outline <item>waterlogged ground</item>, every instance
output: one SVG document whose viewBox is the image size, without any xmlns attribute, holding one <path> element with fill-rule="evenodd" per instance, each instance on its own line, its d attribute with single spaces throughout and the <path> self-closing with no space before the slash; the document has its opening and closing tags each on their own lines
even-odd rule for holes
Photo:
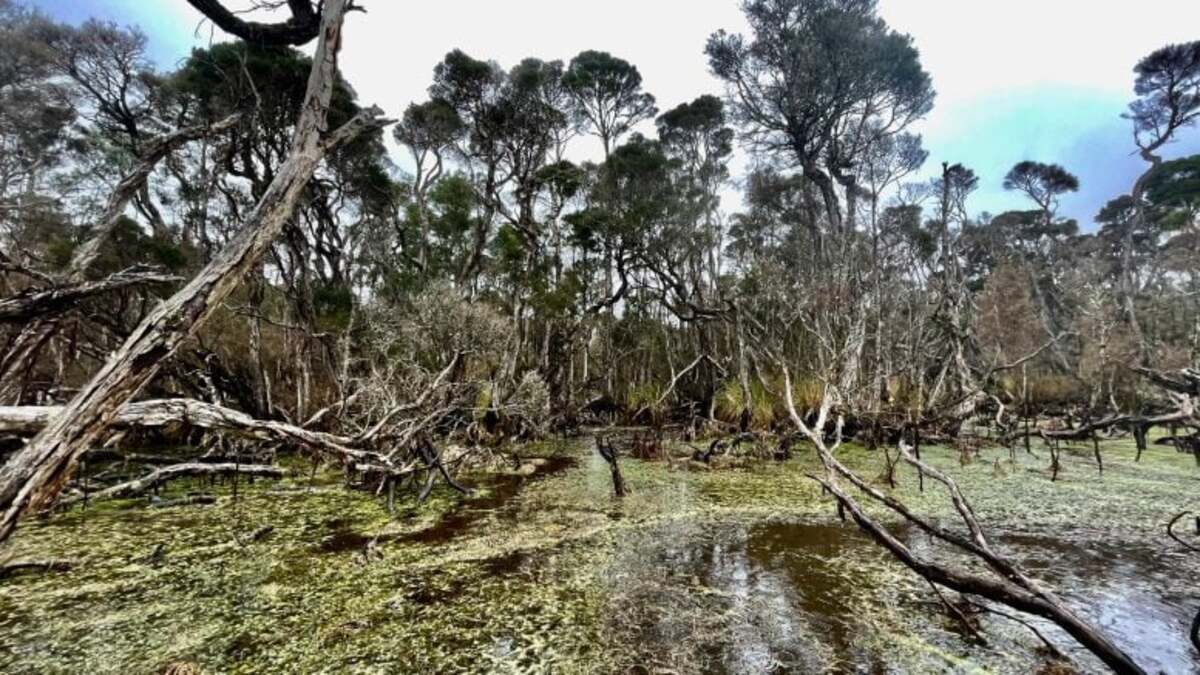
<svg viewBox="0 0 1200 675">
<path fill-rule="evenodd" d="M 182 663 L 212 673 L 337 672 L 755 673 L 1054 672 L 1031 631 L 1005 618 L 980 617 L 984 643 L 964 632 L 924 584 L 837 516 L 807 474 L 817 467 L 809 452 L 787 463 L 751 462 L 710 472 L 625 460 L 624 469 L 633 493 L 620 502 L 611 499 L 607 468 L 582 442 L 562 442 L 521 448 L 529 475 L 476 476 L 474 496 L 465 500 L 440 491 L 423 507 L 401 502 L 394 518 L 374 496 L 339 489 L 336 473 L 311 475 L 301 466 L 285 482 L 240 483 L 235 501 L 230 486 L 176 485 L 173 494 L 199 489 L 223 495 L 216 505 L 149 508 L 144 501 L 81 509 L 22 527 L 6 556 L 69 559 L 70 572 L 23 575 L 0 581 L 0 673 L 159 673 Z M 1151 672 L 1200 673 L 1185 632 L 1200 599 L 1200 556 L 1184 553 L 1164 537 L 1164 524 L 1177 512 L 1196 507 L 1200 474 L 1191 457 L 1155 447 L 1135 466 L 1130 446 L 1108 443 L 1102 479 L 1086 451 L 1065 453 L 1065 471 L 1054 484 L 1043 469 L 1048 457 L 985 450 L 983 458 L 961 467 L 957 452 L 928 449 L 925 456 L 957 477 L 1001 546 L 1105 629 Z M 896 494 L 918 511 L 949 520 L 950 506 L 933 485 L 919 494 L 915 474 L 901 470 Z M 849 447 L 842 459 L 872 479 L 882 472 L 880 455 Z M 893 530 L 922 554 L 945 558 L 939 547 L 897 523 Z M 1075 670 L 1097 672 L 1099 664 L 1072 649 Z M 1038 623 L 1061 647 L 1070 647 L 1066 637 Z"/>
</svg>

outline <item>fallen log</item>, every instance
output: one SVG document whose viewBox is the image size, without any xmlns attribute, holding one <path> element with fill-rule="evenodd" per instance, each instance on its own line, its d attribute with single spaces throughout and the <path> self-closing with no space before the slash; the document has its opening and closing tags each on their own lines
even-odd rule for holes
<svg viewBox="0 0 1200 675">
<path fill-rule="evenodd" d="M 110 487 L 85 496 L 77 495 L 60 500 L 60 505 L 67 506 L 84 500 L 95 501 L 136 497 L 175 479 L 186 477 L 224 475 L 240 475 L 280 479 L 284 476 L 283 471 L 276 467 L 263 465 L 184 463 L 160 468 L 145 476 Z"/>
<path fill-rule="evenodd" d="M 353 439 L 323 432 L 313 431 L 278 421 L 257 419 L 239 411 L 213 404 L 192 399 L 159 399 L 130 403 L 118 410 L 111 424 L 117 428 L 159 428 L 175 424 L 183 424 L 206 429 L 233 433 L 260 440 L 292 443 L 309 447 L 346 460 L 380 462 L 387 464 L 378 454 L 351 447 Z M 37 434 L 63 410 L 63 406 L 0 406 L 0 433 Z"/>
</svg>

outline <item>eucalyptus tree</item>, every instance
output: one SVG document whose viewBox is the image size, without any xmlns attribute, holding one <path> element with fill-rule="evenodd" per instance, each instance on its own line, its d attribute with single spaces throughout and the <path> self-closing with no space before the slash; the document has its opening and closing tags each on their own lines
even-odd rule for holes
<svg viewBox="0 0 1200 675">
<path fill-rule="evenodd" d="M 1059 165 L 1026 160 L 1018 163 L 1006 174 L 1003 185 L 1006 190 L 1021 192 L 1036 204 L 1041 211 L 1044 223 L 1048 226 L 1053 219 L 1059 204 L 1060 197 L 1069 192 L 1076 192 L 1079 188 L 1078 178 Z"/>
<path fill-rule="evenodd" d="M 1192 324 L 1183 329 L 1188 339 L 1191 363 L 1200 363 L 1200 154 L 1163 163 L 1147 182 L 1146 199 L 1154 219 L 1168 236 L 1162 250 L 1165 268 L 1182 278 L 1177 301 L 1182 307 L 1181 316 L 1191 316 Z"/>
<path fill-rule="evenodd" d="M 465 133 L 465 125 L 455 109 L 443 100 L 431 100 L 424 103 L 410 105 L 393 131 L 394 138 L 409 149 L 415 164 L 415 169 L 411 184 L 412 200 L 419 238 L 415 260 L 419 269 L 425 271 L 430 254 L 429 227 L 427 212 L 427 199 L 429 191 L 442 177 L 447 159 L 446 154 Z"/>
<path fill-rule="evenodd" d="M 1134 90 L 1137 97 L 1130 105 L 1126 117 L 1131 120 L 1138 152 L 1150 166 L 1135 181 L 1130 194 L 1137 224 L 1128 229 L 1122 243 L 1121 270 L 1121 295 L 1125 317 L 1140 343 L 1142 362 L 1148 362 L 1153 355 L 1137 313 L 1133 275 L 1134 229 L 1147 229 L 1147 215 L 1144 202 L 1147 182 L 1164 161 L 1160 151 L 1184 129 L 1193 126 L 1200 117 L 1200 41 L 1165 46 L 1144 57 L 1134 68 L 1135 78 Z"/>
<path fill-rule="evenodd" d="M 875 0 L 748 0 L 743 6 L 751 31 L 749 36 L 719 31 L 711 36 L 706 47 L 711 71 L 728 85 L 734 117 L 751 149 L 789 169 L 799 170 L 819 191 L 826 223 L 835 234 L 854 227 L 860 163 L 865 152 L 880 139 L 900 133 L 931 109 L 934 95 L 929 75 L 923 70 L 911 38 L 892 30 L 877 14 Z"/>
<path fill-rule="evenodd" d="M 681 321 L 691 324 L 697 342 L 699 377 L 706 398 L 712 399 L 716 384 L 715 376 L 717 327 L 711 319 L 715 318 L 713 309 L 719 305 L 724 235 L 719 211 L 721 190 L 730 178 L 728 165 L 733 149 L 734 131 L 728 124 L 723 102 L 716 96 L 703 95 L 690 102 L 681 104 L 659 116 L 656 122 L 663 152 L 674 160 L 676 213 L 669 245 L 656 247 L 662 254 L 655 258 L 655 273 L 663 288 L 663 304 Z M 671 373 L 672 383 L 678 383 L 679 373 Z"/>
<path fill-rule="evenodd" d="M 734 131 L 728 126 L 722 101 L 715 96 L 704 95 L 689 103 L 681 104 L 660 116 L 657 121 L 658 134 L 665 152 L 678 161 L 687 212 L 680 215 L 692 231 L 692 248 L 696 254 L 689 265 L 695 290 L 699 292 L 701 304 L 715 292 L 719 273 L 721 235 L 717 221 L 721 188 L 729 179 L 728 163 L 733 150 Z"/>
<path fill-rule="evenodd" d="M 459 145 L 459 155 L 466 163 L 466 168 L 482 208 L 475 224 L 471 248 L 456 276 L 461 285 L 473 288 L 480 272 L 496 213 L 497 202 L 494 198 L 509 180 L 501 168 L 502 153 L 494 111 L 500 100 L 506 75 L 497 64 L 474 59 L 461 50 L 452 50 L 434 68 L 434 80 L 429 90 L 432 99 L 444 101 L 453 108 L 466 125 L 466 133 Z"/>
<path fill-rule="evenodd" d="M 1004 178 L 1003 186 L 1006 190 L 1020 192 L 1031 200 L 1038 209 L 1030 212 L 1011 212 L 999 215 L 992 221 L 991 226 L 1001 231 L 1024 268 L 1040 322 L 1047 336 L 1057 335 L 1071 323 L 1062 295 L 1059 280 L 1069 259 L 1069 246 L 1079 230 L 1075 220 L 1056 218 L 1061 196 L 1079 189 L 1078 178 L 1059 165 L 1025 160 L 1014 165 Z M 1055 345 L 1055 351 L 1063 368 L 1069 368 L 1066 357 Z"/>
<path fill-rule="evenodd" d="M 634 65 L 607 52 L 588 50 L 580 53 L 571 60 L 561 81 L 572 98 L 578 115 L 584 119 L 590 132 L 601 139 L 606 161 L 621 137 L 630 132 L 639 122 L 650 119 L 657 113 L 654 96 L 642 90 L 642 76 Z"/>
</svg>

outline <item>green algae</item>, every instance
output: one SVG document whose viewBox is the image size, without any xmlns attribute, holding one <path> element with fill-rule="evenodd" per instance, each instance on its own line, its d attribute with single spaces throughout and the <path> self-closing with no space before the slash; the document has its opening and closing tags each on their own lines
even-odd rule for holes
<svg viewBox="0 0 1200 675">
<path fill-rule="evenodd" d="M 1044 663 L 1029 632 L 1000 620 L 982 619 L 989 644 L 977 645 L 935 604 L 928 588 L 851 527 L 838 523 L 830 502 L 806 474 L 819 468 L 810 450 L 787 463 L 751 462 L 728 470 L 704 471 L 626 459 L 622 467 L 633 493 L 614 501 L 606 467 L 583 443 L 519 448 L 522 458 L 547 457 L 546 470 L 527 478 L 514 473 L 465 478 L 476 490 L 466 499 L 439 487 L 425 506 L 401 500 L 393 516 L 374 495 L 337 488 L 341 476 L 298 464 L 283 482 L 240 483 L 235 501 L 230 484 L 172 484 L 163 496 L 201 490 L 222 496 L 216 505 L 153 510 L 139 500 L 78 509 L 21 528 L 8 554 L 18 558 L 65 558 L 77 563 L 69 573 L 18 576 L 0 585 L 0 672 L 161 672 L 169 662 L 190 661 L 208 672 L 680 672 L 861 671 L 1029 672 Z M 1195 560 L 1166 550 L 1160 534 L 1167 517 L 1189 505 L 1198 475 L 1190 456 L 1153 448 L 1135 465 L 1132 444 L 1105 443 L 1105 474 L 1100 477 L 1087 451 L 1064 452 L 1065 469 L 1055 483 L 1044 470 L 1049 458 L 991 449 L 963 467 L 958 452 L 927 448 L 926 459 L 955 476 L 1006 549 L 1022 554 L 1059 583 L 1084 586 L 1099 567 L 1059 570 L 1053 562 L 1062 555 L 1029 537 L 1039 536 L 1077 548 L 1096 541 L 1118 549 L 1096 565 L 1144 550 L 1184 577 L 1196 571 Z M 895 493 L 916 510 L 951 523 L 951 505 L 933 483 L 920 493 L 914 473 L 902 468 Z M 841 459 L 866 477 L 882 472 L 881 454 L 848 445 Z M 1151 576 L 1144 593 L 1160 595 L 1170 579 Z M 1182 590 L 1172 602 L 1193 600 Z M 1104 601 L 1081 593 L 1080 602 Z"/>
</svg>

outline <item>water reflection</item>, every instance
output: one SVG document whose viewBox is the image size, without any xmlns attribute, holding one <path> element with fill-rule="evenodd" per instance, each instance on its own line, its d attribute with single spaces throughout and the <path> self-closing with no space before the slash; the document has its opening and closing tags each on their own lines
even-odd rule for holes
<svg viewBox="0 0 1200 675">
<path fill-rule="evenodd" d="M 881 673 L 911 670 L 911 664 L 895 664 L 887 637 L 871 631 L 870 610 L 901 596 L 872 586 L 879 582 L 864 571 L 864 561 L 881 561 L 884 554 L 855 528 L 824 524 L 772 523 L 709 525 L 681 522 L 632 535 L 611 573 L 615 598 L 614 624 L 649 669 L 718 673 L 825 672 Z M 1028 565 L 1028 569 L 1055 586 L 1073 607 L 1101 625 L 1150 672 L 1200 673 L 1186 633 L 1194 601 L 1162 554 L 1133 547 L 1082 547 L 1054 539 L 1009 535 L 998 542 Z M 964 638 L 912 578 L 913 592 L 906 596 L 911 605 L 900 610 L 915 634 L 945 653 L 1019 672 L 1036 666 L 1041 657 L 1034 653 L 1028 632 L 1002 619 L 988 619 L 983 632 L 1007 638 L 983 647 Z M 900 528 L 896 534 L 924 554 L 935 549 L 922 534 Z M 1027 662 L 1016 667 L 997 650 L 1003 643 Z M 930 654 L 926 669 L 947 670 L 948 662 Z M 1095 662 L 1076 650 L 1078 662 L 1087 671 Z M 1065 649 L 1073 644 L 1064 634 L 1050 631 Z"/>
</svg>

